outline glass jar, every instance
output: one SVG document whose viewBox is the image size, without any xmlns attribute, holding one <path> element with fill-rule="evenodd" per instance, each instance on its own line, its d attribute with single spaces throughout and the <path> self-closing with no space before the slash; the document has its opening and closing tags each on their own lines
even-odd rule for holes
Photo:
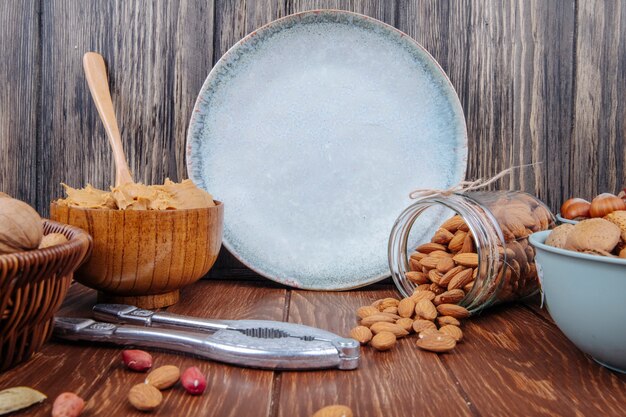
<svg viewBox="0 0 626 417">
<path fill-rule="evenodd" d="M 463 290 L 463 299 L 458 303 L 474 313 L 495 304 L 518 299 L 535 294 L 539 288 L 534 249 L 528 244 L 528 236 L 535 232 L 548 229 L 554 226 L 555 218 L 548 208 L 538 199 L 526 193 L 518 191 L 481 191 L 462 193 L 438 193 L 419 198 L 398 217 L 391 232 L 388 249 L 389 264 L 393 280 L 404 297 L 410 296 L 418 286 L 429 289 L 438 294 L 454 289 L 457 297 Z M 441 219 L 445 212 L 456 215 L 434 229 L 433 219 L 427 212 L 435 210 L 436 219 Z M 452 257 L 454 262 L 447 261 L 439 263 L 441 258 Z"/>
</svg>

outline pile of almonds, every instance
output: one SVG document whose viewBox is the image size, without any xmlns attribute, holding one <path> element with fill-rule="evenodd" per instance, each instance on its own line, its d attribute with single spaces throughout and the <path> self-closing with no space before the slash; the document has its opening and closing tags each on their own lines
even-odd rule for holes
<svg viewBox="0 0 626 417">
<path fill-rule="evenodd" d="M 404 275 L 419 289 L 427 289 L 438 295 L 455 289 L 462 290 L 465 296 L 477 285 L 473 301 L 477 303 L 498 303 L 521 298 L 536 292 L 538 288 L 538 281 L 534 250 L 528 241 L 528 236 L 534 232 L 550 228 L 553 224 L 551 213 L 539 201 L 524 193 L 516 194 L 506 194 L 484 204 L 496 220 L 505 240 L 505 245 L 497 247 L 499 257 L 492 279 L 485 279 L 488 272 L 485 264 L 479 268 L 479 257 L 472 232 L 461 216 L 456 215 L 444 222 L 436 232 L 431 241 L 420 246 L 410 256 L 409 263 L 410 271 Z"/>
<path fill-rule="evenodd" d="M 464 292 L 460 289 L 453 289 L 437 295 L 428 289 L 417 288 L 411 296 L 400 300 L 393 298 L 386 298 L 375 301 L 372 305 L 360 307 L 357 311 L 361 324 L 350 331 L 350 336 L 364 345 L 369 343 L 372 347 L 380 351 L 390 350 L 395 344 L 397 339 L 415 333 L 419 335 L 416 345 L 422 349 L 435 352 L 446 352 L 455 348 L 456 344 L 463 339 L 460 320 L 469 317 L 469 311 L 457 304 L 464 296 Z"/>
<path fill-rule="evenodd" d="M 555 228 L 550 234 L 546 240 L 547 245 L 574 251 L 604 256 L 626 258 L 626 211 L 614 211 L 601 218 L 594 218 L 581 221 L 574 225 L 570 224 L 563 224 Z"/>
</svg>

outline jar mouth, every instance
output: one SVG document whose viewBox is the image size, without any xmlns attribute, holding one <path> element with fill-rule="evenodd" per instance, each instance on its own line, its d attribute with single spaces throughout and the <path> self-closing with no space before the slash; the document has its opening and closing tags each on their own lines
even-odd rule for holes
<svg viewBox="0 0 626 417">
<path fill-rule="evenodd" d="M 495 279 L 499 269 L 506 270 L 506 253 L 501 256 L 497 247 L 504 247 L 505 239 L 494 215 L 476 200 L 467 194 L 458 194 L 444 195 L 438 194 L 419 199 L 403 211 L 396 221 L 391 232 L 388 247 L 388 255 L 390 271 L 395 284 L 404 297 L 410 297 L 417 286 L 406 278 L 406 273 L 410 270 L 408 256 L 409 236 L 417 218 L 427 210 L 442 205 L 452 212 L 458 214 L 466 223 L 469 230 L 473 237 L 476 251 L 478 257 L 477 276 L 471 289 L 459 303 L 466 308 L 473 314 L 495 303 L 495 297 L 504 281 Z M 498 264 L 503 261 L 503 265 Z"/>
</svg>

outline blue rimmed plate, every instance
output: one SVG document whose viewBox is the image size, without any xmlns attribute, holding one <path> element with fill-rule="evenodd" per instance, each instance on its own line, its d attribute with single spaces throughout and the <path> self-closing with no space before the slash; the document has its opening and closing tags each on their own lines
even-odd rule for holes
<svg viewBox="0 0 626 417">
<path fill-rule="evenodd" d="M 203 86 L 195 106 L 188 133 L 187 158 L 189 178 L 225 203 L 224 245 L 247 266 L 270 279 L 299 288 L 337 290 L 359 287 L 388 277 L 387 238 L 396 217 L 409 203 L 408 194 L 413 188 L 447 188 L 464 178 L 467 154 L 467 138 L 463 113 L 456 92 L 438 64 L 421 46 L 405 34 L 377 20 L 350 12 L 325 10 L 302 13 L 281 18 L 252 33 L 231 48 L 214 67 Z M 418 229 L 427 234 L 443 221 L 437 214 L 419 219 Z"/>
</svg>

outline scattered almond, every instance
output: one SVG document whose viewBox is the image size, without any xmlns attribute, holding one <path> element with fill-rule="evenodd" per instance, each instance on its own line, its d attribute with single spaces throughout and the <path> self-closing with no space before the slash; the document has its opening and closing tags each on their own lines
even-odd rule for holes
<svg viewBox="0 0 626 417">
<path fill-rule="evenodd" d="M 150 384 L 140 383 L 131 388 L 128 395 L 128 399 L 132 406 L 141 411 L 151 411 L 157 408 L 161 403 L 163 398 L 161 392 L 156 388 Z"/>
<path fill-rule="evenodd" d="M 389 332 L 380 332 L 373 337 L 370 343 L 372 347 L 380 351 L 385 351 L 391 349 L 395 345 L 396 341 L 396 337 L 393 333 Z"/>
<path fill-rule="evenodd" d="M 443 316 L 449 316 L 453 317 L 457 319 L 463 319 L 469 317 L 470 314 L 468 310 L 461 306 L 453 304 L 441 304 L 436 307 L 436 310 Z"/>
<path fill-rule="evenodd" d="M 411 298 L 409 297 L 410 298 L 405 298 L 401 300 L 398 306 L 398 315 L 403 318 L 409 318 L 413 315 L 416 302 Z"/>
<path fill-rule="evenodd" d="M 463 338 L 463 333 L 461 329 L 457 326 L 453 325 L 445 325 L 441 327 L 440 327 L 439 331 L 443 333 L 447 334 L 454 338 L 454 339 L 457 343 L 461 341 Z"/>
<path fill-rule="evenodd" d="M 422 337 L 418 338 L 416 345 L 421 349 L 439 353 L 447 352 L 453 349 L 456 345 L 456 341 L 452 336 L 440 332 L 436 333 L 426 334 Z"/>
<path fill-rule="evenodd" d="M 368 316 L 362 319 L 360 323 L 363 326 L 369 327 L 375 323 L 378 322 L 383 322 L 394 323 L 397 319 L 390 316 L 382 313 L 378 313 L 370 316 Z"/>
<path fill-rule="evenodd" d="M 349 336 L 362 344 L 367 344 L 371 340 L 373 335 L 371 330 L 367 327 L 363 326 L 357 326 L 351 330 Z"/>
<path fill-rule="evenodd" d="M 399 325 L 394 323 L 379 322 L 374 324 L 370 327 L 371 333 L 378 334 L 382 332 L 389 332 L 394 334 L 396 338 L 404 337 L 404 336 L 408 335 L 408 331 Z"/>
<path fill-rule="evenodd" d="M 425 299 L 416 303 L 415 309 L 416 317 L 421 318 L 427 320 L 434 320 L 437 316 L 437 309 L 431 301 Z"/>
<path fill-rule="evenodd" d="M 436 320 L 438 325 L 441 327 L 448 325 L 460 326 L 461 324 L 459 320 L 453 317 L 449 316 L 438 316 Z"/>
<path fill-rule="evenodd" d="M 421 332 L 427 329 L 437 329 L 435 324 L 431 321 L 422 319 L 418 319 L 414 321 L 412 326 L 414 331 L 419 334 Z"/>
<path fill-rule="evenodd" d="M 452 258 L 447 257 L 445 258 L 441 258 L 437 264 L 436 269 L 439 273 L 444 274 L 445 274 L 454 268 L 455 268 L 455 263 Z"/>
<path fill-rule="evenodd" d="M 413 326 L 414 321 L 410 318 L 401 318 L 396 321 L 396 324 L 403 328 L 408 332 L 410 333 L 413 328 L 412 326 Z"/>
<path fill-rule="evenodd" d="M 173 365 L 166 365 L 158 368 L 149 373 L 146 378 L 145 383 L 151 385 L 160 390 L 168 389 L 178 382 L 180 375 L 180 371 L 178 367 Z"/>
<path fill-rule="evenodd" d="M 312 417 L 353 417 L 353 413 L 351 409 L 344 405 L 331 405 L 322 408 L 315 412 Z"/>
<path fill-rule="evenodd" d="M 398 308 L 396 307 L 387 307 L 381 312 L 385 313 L 396 314 L 398 313 Z"/>
<path fill-rule="evenodd" d="M 371 306 L 362 306 L 364 307 L 360 307 L 357 311 L 357 316 L 362 319 L 369 316 L 379 313 L 379 311 L 377 307 Z"/>
<path fill-rule="evenodd" d="M 422 290 L 416 289 L 416 291 L 411 295 L 410 299 L 414 301 L 414 303 L 417 303 L 422 300 L 426 300 L 430 301 L 434 299 L 435 297 L 435 293 L 429 290 Z"/>
</svg>

